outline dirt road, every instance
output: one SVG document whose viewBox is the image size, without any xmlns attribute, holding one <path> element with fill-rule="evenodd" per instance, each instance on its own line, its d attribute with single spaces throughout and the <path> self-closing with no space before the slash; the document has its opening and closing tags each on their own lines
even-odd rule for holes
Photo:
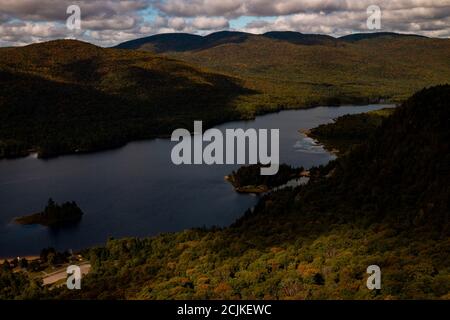
<svg viewBox="0 0 450 320">
<path fill-rule="evenodd" d="M 50 285 L 67 278 L 67 267 L 64 268 L 56 271 L 49 274 L 47 274 L 42 278 L 44 286 L 45 285 Z M 89 262 L 85 262 L 78 265 L 80 267 L 82 275 L 88 274 L 90 270 L 91 266 Z"/>
</svg>

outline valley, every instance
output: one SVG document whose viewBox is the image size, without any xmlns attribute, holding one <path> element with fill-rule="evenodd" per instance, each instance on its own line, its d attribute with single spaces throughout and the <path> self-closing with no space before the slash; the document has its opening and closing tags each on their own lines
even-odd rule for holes
<svg viewBox="0 0 450 320">
<path fill-rule="evenodd" d="M 448 299 L 450 285 L 448 252 L 450 247 L 448 209 L 449 117 L 447 105 L 450 97 L 450 85 L 422 90 L 406 101 L 379 125 L 370 137 L 359 142 L 356 147 L 336 160 L 310 169 L 310 180 L 307 185 L 282 189 L 263 196 L 255 207 L 227 228 L 200 228 L 142 238 L 110 239 L 106 244 L 81 251 L 84 256 L 89 257 L 91 271 L 83 280 L 84 289 L 77 292 L 58 287 L 50 292 L 40 290 L 37 284 L 23 280 L 24 274 L 0 273 L 2 281 L 22 281 L 23 291 L 22 298 L 33 297 L 65 299 L 360 299 Z M 370 291 L 365 287 L 366 267 L 375 263 L 383 269 L 383 286 L 381 290 Z"/>
<path fill-rule="evenodd" d="M 103 48 L 77 40 L 58 40 L 19 47 L 0 48 L 0 248 L 4 257 L 44 253 L 41 267 L 51 268 L 81 256 L 89 267 L 81 292 L 43 286 L 42 277 L 30 277 L 34 269 L 18 258 L 13 267 L 5 260 L 0 269 L 0 299 L 252 299 L 371 299 L 450 299 L 449 148 L 450 40 L 391 33 L 355 34 L 339 38 L 293 32 L 273 32 L 257 35 L 240 32 L 219 32 L 204 36 L 184 34 L 163 34 L 126 42 L 114 48 Z M 167 139 L 176 128 L 186 128 L 189 135 L 200 118 L 204 129 L 215 127 L 217 134 L 237 129 L 279 129 L 280 135 L 280 176 L 255 176 L 260 166 L 240 168 L 238 164 L 177 166 L 170 159 L 173 142 Z M 62 208 L 51 201 L 40 214 L 22 217 L 22 223 L 49 225 L 76 216 L 77 223 L 57 230 L 43 226 L 11 224 L 12 218 L 42 209 L 42 203 L 51 196 L 58 200 Z M 371 265 L 378 265 L 383 273 L 382 289 L 368 290 L 366 268 Z M 276 188 L 305 170 L 309 171 L 307 183 Z M 230 185 L 223 177 L 231 174 Z M 37 159 L 28 155 L 36 151 Z"/>
<path fill-rule="evenodd" d="M 60 40 L 21 47 L 0 49 L 0 158 L 21 157 L 35 151 L 42 159 L 64 154 L 89 152 L 120 147 L 131 141 L 167 136 L 176 128 L 190 128 L 195 120 L 202 119 L 206 128 L 231 120 L 253 119 L 256 115 L 287 109 L 331 105 L 382 103 L 398 103 L 424 87 L 446 83 L 450 77 L 450 40 L 381 33 L 377 36 L 364 35 L 342 38 L 286 32 L 278 32 L 262 35 L 228 32 L 218 32 L 205 37 L 182 34 L 159 35 L 122 44 L 114 48 L 101 48 L 90 44 L 72 40 Z"/>
</svg>

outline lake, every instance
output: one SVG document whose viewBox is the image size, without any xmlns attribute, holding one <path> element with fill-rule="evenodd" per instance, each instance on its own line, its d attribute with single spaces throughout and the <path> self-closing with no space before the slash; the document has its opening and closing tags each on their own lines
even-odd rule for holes
<svg viewBox="0 0 450 320">
<path fill-rule="evenodd" d="M 54 247 L 59 250 L 78 249 L 103 243 L 110 237 L 149 236 L 164 232 L 172 232 L 194 227 L 227 226 L 233 222 L 258 201 L 258 196 L 237 194 L 223 177 L 239 167 L 234 165 L 187 165 L 175 166 L 171 161 L 171 150 L 176 143 L 166 139 L 155 139 L 147 141 L 133 142 L 119 149 L 89 154 L 63 156 L 47 160 L 37 159 L 33 156 L 11 160 L 0 160 L 0 257 L 36 254 L 44 247 Z M 383 105 L 320 107 L 303 110 L 291 110 L 259 116 L 255 120 L 230 122 L 216 127 L 221 130 L 232 128 L 280 129 L 280 162 L 307 168 L 328 163 L 335 157 L 297 130 L 310 129 L 345 114 L 360 113 L 387 107 Z M 61 229 L 51 229 L 39 225 L 23 226 L 12 223 L 13 218 L 43 210 L 50 197 L 59 203 L 67 201 L 76 201 L 85 214 L 79 224 Z"/>
</svg>

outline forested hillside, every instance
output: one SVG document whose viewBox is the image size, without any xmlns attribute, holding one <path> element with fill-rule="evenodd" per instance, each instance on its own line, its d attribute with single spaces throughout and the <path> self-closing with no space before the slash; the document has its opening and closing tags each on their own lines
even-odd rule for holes
<svg viewBox="0 0 450 320">
<path fill-rule="evenodd" d="M 244 96 L 239 99 L 240 109 L 250 114 L 280 108 L 302 106 L 352 104 L 386 101 L 397 102 L 402 101 L 418 90 L 433 85 L 448 83 L 450 78 L 450 41 L 446 39 L 436 39 L 410 35 L 386 33 L 355 34 L 340 38 L 314 34 L 304 34 L 296 32 L 271 32 L 261 35 L 257 35 L 238 32 L 219 32 L 204 37 L 188 35 L 158 35 L 129 42 L 119 47 L 153 51 L 190 62 L 207 68 L 243 79 L 246 87 L 256 90 L 257 95 Z"/>
<path fill-rule="evenodd" d="M 0 158 L 24 155 L 32 149 L 44 157 L 63 153 L 91 151 L 122 145 L 131 140 L 170 134 L 175 128 L 192 126 L 193 120 L 201 118 L 208 125 L 238 117 L 230 103 L 236 96 L 250 92 L 241 87 L 237 79 L 205 71 L 185 63 L 143 52 L 99 48 L 93 45 L 73 40 L 59 40 L 46 43 L 30 45 L 25 47 L 0 49 Z"/>
<path fill-rule="evenodd" d="M 388 299 L 435 298 L 450 299 L 450 241 L 449 204 L 450 154 L 449 150 L 450 100 L 450 86 L 440 86 L 421 91 L 409 99 L 379 126 L 371 136 L 340 158 L 326 166 L 311 170 L 311 180 L 307 185 L 292 189 L 284 189 L 264 196 L 255 209 L 228 228 L 190 230 L 143 239 L 110 240 L 105 246 L 86 250 L 84 254 L 90 258 L 94 270 L 83 281 L 83 291 L 73 292 L 63 288 L 46 293 L 22 280 L 23 276 L 3 272 L 0 278 L 15 283 L 15 290 L 22 285 L 29 296 L 70 298 L 185 299 L 261 299 L 265 298 L 288 299 Z M 380 265 L 382 272 L 382 290 L 369 291 L 366 287 L 366 268 L 373 264 Z"/>
</svg>

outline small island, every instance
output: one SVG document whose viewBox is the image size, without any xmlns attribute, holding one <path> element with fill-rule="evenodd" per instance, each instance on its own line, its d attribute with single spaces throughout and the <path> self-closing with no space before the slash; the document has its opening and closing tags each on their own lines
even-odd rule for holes
<svg viewBox="0 0 450 320">
<path fill-rule="evenodd" d="M 75 202 L 67 202 L 60 205 L 56 203 L 51 199 L 49 199 L 48 203 L 44 210 L 44 211 L 29 215 L 16 218 L 14 221 L 17 223 L 22 225 L 39 224 L 46 226 L 53 227 L 61 226 L 75 223 L 81 220 L 83 213 L 82 211 Z"/>
<path fill-rule="evenodd" d="M 274 188 L 278 187 L 285 184 L 290 180 L 301 177 L 304 170 L 303 168 L 293 168 L 285 164 L 281 164 L 277 174 L 264 176 L 260 174 L 260 169 L 263 165 L 257 164 L 256 165 L 242 166 L 236 171 L 234 171 L 229 175 L 224 178 L 231 183 L 235 189 L 236 192 L 243 193 L 264 193 L 269 191 Z"/>
</svg>

